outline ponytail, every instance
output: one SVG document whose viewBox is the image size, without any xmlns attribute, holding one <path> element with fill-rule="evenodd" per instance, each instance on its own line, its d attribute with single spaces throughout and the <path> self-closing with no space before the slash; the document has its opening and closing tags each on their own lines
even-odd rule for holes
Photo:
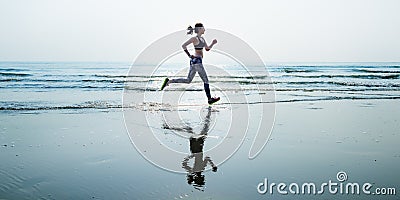
<svg viewBox="0 0 400 200">
<path fill-rule="evenodd" d="M 192 27 L 193 26 L 188 25 L 190 26 L 187 28 L 187 34 L 188 34 L 192 35 L 194 30 Z"/>
<path fill-rule="evenodd" d="M 195 28 L 191 28 L 193 27 L 189 25 L 189 27 L 187 29 L 187 34 L 191 34 L 192 35 L 194 30 L 195 33 L 198 33 L 199 28 L 200 28 L 204 27 L 202 23 L 196 23 L 195 26 Z"/>
</svg>

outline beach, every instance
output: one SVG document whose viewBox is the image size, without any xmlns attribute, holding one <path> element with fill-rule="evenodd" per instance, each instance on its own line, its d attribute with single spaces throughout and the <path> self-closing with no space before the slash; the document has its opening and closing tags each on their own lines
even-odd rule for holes
<svg viewBox="0 0 400 200">
<path fill-rule="evenodd" d="M 127 75 L 130 63 L 119 63 L 1 62 L 0 103 L 0 199 L 320 199 L 398 199 L 398 195 L 346 194 L 332 194 L 327 190 L 322 194 L 281 194 L 276 190 L 272 193 L 259 194 L 256 187 L 266 179 L 271 183 L 295 183 L 314 182 L 317 186 L 330 180 L 338 182 L 337 172 L 346 172 L 347 178 L 343 183 L 372 183 L 371 192 L 377 187 L 398 189 L 400 184 L 397 170 L 400 165 L 400 153 L 397 144 L 400 139 L 400 83 L 400 63 L 287 63 L 267 64 L 268 78 L 259 77 L 266 86 L 264 91 L 259 88 L 255 89 L 253 79 L 240 75 L 240 69 L 232 68 L 238 75 L 215 73 L 209 73 L 210 83 L 215 94 L 225 98 L 209 108 L 205 101 L 198 100 L 205 97 L 200 78 L 196 77 L 191 85 L 171 85 L 162 93 L 158 89 L 165 76 L 186 76 L 187 66 L 177 65 L 151 77 Z M 177 161 L 164 157 L 182 171 L 172 172 L 150 162 L 143 151 L 139 151 L 132 142 L 129 127 L 133 127 L 142 134 L 154 134 L 160 143 L 185 155 L 191 154 L 189 137 L 207 131 L 207 137 L 204 142 L 204 154 L 217 161 L 219 157 L 208 153 L 227 138 L 227 127 L 243 128 L 237 123 L 232 123 L 232 113 L 239 113 L 240 118 L 255 123 L 261 118 L 254 109 L 259 105 L 274 105 L 274 120 L 271 134 L 266 145 L 254 159 L 249 159 L 249 153 L 257 127 L 250 127 L 241 141 L 242 132 L 238 132 L 230 141 L 242 142 L 236 151 L 222 162 L 216 162 L 218 168 L 214 173 L 209 165 L 201 173 L 202 184 L 188 181 L 194 175 L 182 168 L 184 156 Z M 141 98 L 146 93 L 145 101 L 136 98 L 125 106 L 123 97 L 124 92 Z M 274 98 L 259 102 L 257 96 L 264 95 L 274 91 Z M 164 95 L 165 102 L 157 102 L 158 95 Z M 235 98 L 241 92 L 247 99 Z M 171 100 L 180 94 L 179 103 Z M 208 126 L 206 118 L 213 123 Z"/>
</svg>

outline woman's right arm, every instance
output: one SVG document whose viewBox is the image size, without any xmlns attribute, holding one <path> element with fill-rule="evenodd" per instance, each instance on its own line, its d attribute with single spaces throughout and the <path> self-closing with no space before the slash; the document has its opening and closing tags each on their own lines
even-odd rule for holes
<svg viewBox="0 0 400 200">
<path fill-rule="evenodd" d="M 195 37 L 193 37 L 191 38 L 183 44 L 182 43 L 182 47 L 185 52 L 188 56 L 188 57 L 192 57 L 192 56 L 187 49 L 187 46 L 192 43 L 194 42 Z"/>
</svg>

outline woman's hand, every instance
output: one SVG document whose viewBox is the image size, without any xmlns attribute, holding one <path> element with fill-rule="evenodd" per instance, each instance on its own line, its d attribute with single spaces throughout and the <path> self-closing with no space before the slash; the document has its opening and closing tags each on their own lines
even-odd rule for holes
<svg viewBox="0 0 400 200">
<path fill-rule="evenodd" d="M 216 41 L 218 40 L 214 39 L 209 47 L 206 43 L 206 45 L 205 50 L 208 51 L 214 46 L 212 45 L 214 45 L 218 42 Z"/>
</svg>

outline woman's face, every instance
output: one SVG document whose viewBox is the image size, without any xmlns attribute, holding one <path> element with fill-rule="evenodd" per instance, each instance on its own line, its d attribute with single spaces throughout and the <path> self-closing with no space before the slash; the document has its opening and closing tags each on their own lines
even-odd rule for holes
<svg viewBox="0 0 400 200">
<path fill-rule="evenodd" d="M 205 28 L 203 27 L 199 27 L 198 30 L 199 33 L 202 34 L 205 32 Z"/>
</svg>

